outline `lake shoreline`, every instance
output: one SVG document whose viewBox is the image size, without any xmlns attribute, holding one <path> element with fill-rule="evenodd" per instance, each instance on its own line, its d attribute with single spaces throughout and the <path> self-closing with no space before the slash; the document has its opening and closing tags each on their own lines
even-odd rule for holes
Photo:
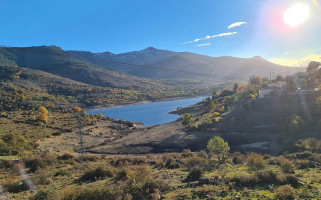
<svg viewBox="0 0 321 200">
<path fill-rule="evenodd" d="M 162 99 L 153 100 L 135 101 L 123 103 L 113 104 L 101 105 L 89 107 L 86 107 L 85 110 L 89 111 L 93 111 L 107 109 L 122 107 L 136 105 L 140 105 L 150 103 L 158 102 L 171 101 L 189 99 L 196 98 L 206 96 L 211 96 L 209 95 L 192 95 L 194 96 L 189 96 L 173 97 Z M 173 111 L 169 111 L 169 113 L 174 114 L 176 113 L 170 113 Z"/>
<path fill-rule="evenodd" d="M 174 112 L 180 109 L 194 105 L 202 101 L 202 100 L 208 96 L 199 96 L 197 97 L 184 97 L 172 99 L 165 99 L 161 101 L 157 101 L 153 102 L 149 101 L 138 102 L 134 104 L 119 105 L 117 106 L 106 108 L 104 107 L 86 111 L 90 114 L 96 115 L 100 113 L 110 118 L 120 120 L 134 122 L 141 122 L 145 128 L 145 126 L 151 127 L 150 126 L 166 124 L 177 120 L 180 116 L 180 114 Z"/>
</svg>

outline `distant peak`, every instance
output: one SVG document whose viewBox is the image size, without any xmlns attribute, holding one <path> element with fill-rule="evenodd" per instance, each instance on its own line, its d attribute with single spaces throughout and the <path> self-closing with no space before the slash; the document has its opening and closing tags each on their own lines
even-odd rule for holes
<svg viewBox="0 0 321 200">
<path fill-rule="evenodd" d="M 153 47 L 148 47 L 142 50 L 143 51 L 154 51 L 159 50 Z"/>
<path fill-rule="evenodd" d="M 265 60 L 260 56 L 256 56 L 252 57 L 252 59 L 263 60 Z"/>
<path fill-rule="evenodd" d="M 114 55 L 114 53 L 108 51 L 104 52 L 100 53 L 100 54 L 107 55 Z"/>
</svg>

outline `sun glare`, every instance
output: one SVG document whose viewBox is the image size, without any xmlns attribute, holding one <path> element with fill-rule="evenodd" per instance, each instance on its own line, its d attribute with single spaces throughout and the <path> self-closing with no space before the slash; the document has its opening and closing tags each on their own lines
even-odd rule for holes
<svg viewBox="0 0 321 200">
<path fill-rule="evenodd" d="M 309 7 L 303 4 L 299 3 L 294 5 L 285 11 L 284 16 L 284 21 L 288 26 L 293 27 L 299 26 L 301 24 L 305 21 L 306 21 L 309 16 Z"/>
</svg>

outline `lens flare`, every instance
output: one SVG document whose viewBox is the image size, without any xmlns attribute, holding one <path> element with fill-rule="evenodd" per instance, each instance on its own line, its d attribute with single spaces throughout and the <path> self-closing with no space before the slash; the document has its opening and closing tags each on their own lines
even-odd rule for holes
<svg viewBox="0 0 321 200">
<path fill-rule="evenodd" d="M 288 26 L 292 27 L 296 27 L 298 26 L 307 20 L 310 14 L 310 12 L 309 7 L 303 4 L 299 3 L 294 5 L 284 12 L 284 21 Z"/>
<path fill-rule="evenodd" d="M 319 4 L 318 0 L 312 0 L 313 5 L 318 8 L 320 8 L 320 4 Z"/>
</svg>

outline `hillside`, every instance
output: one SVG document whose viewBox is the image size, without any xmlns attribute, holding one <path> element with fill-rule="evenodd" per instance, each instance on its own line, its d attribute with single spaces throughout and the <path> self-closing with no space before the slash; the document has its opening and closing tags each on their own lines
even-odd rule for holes
<svg viewBox="0 0 321 200">
<path fill-rule="evenodd" d="M 31 109 L 40 105 L 44 105 L 50 108 L 54 108 L 65 107 L 69 104 L 76 104 L 84 106 L 96 106 L 100 105 L 107 106 L 111 106 L 117 104 L 125 104 L 134 103 L 147 100 L 152 101 L 162 99 L 186 96 L 201 95 L 208 93 L 213 88 L 209 87 L 198 88 L 199 85 L 192 81 L 188 82 L 168 81 L 164 82 L 164 84 L 151 81 L 146 90 L 138 90 L 96 86 L 80 82 L 52 74 L 40 70 L 36 70 L 14 66 L 0 66 L 0 110 L 15 110 L 20 109 L 25 110 Z M 225 87 L 229 84 L 224 84 L 219 87 Z"/>
<path fill-rule="evenodd" d="M 272 95 L 261 99 L 255 95 L 256 90 L 264 86 L 257 76 L 251 80 L 250 85 L 242 89 L 238 88 L 234 91 L 223 90 L 195 105 L 173 111 L 182 114 L 188 112 L 194 115 L 186 124 L 186 115 L 172 123 L 148 127 L 140 127 L 134 123 L 115 120 L 99 115 L 84 115 L 83 117 L 87 156 L 85 163 L 81 163 L 81 159 L 77 158 L 77 143 L 78 133 L 75 116 L 71 111 L 52 111 L 46 123 L 36 121 L 37 111 L 19 112 L 11 112 L 0 118 L 0 143 L 0 151 L 4 156 L 0 157 L 0 183 L 7 197 L 13 199 L 93 199 L 98 200 L 131 199 L 135 200 L 146 199 L 285 199 L 320 199 L 321 178 L 320 173 L 321 160 L 320 119 L 320 92 L 304 92 L 307 104 L 311 111 L 312 120 L 306 118 L 298 92 L 294 90 L 280 95 Z M 29 179 L 16 167 L 26 170 Z M 20 156 L 20 162 L 10 160 Z M 33 192 L 32 183 L 38 191 Z M 9 145 L 4 145 L 3 141 L 9 141 Z M 30 151 L 36 151 L 31 157 Z M 8 156 L 12 151 L 15 156 Z M 19 139 L 19 143 L 13 143 Z"/>
<path fill-rule="evenodd" d="M 167 79 L 169 78 L 174 79 L 179 78 L 200 79 L 200 77 L 181 73 L 173 73 L 172 71 L 168 71 L 153 69 L 148 69 L 140 67 L 122 64 L 123 63 L 156 67 L 161 68 L 199 73 L 223 75 L 223 80 L 240 79 L 247 80 L 249 76 L 255 75 L 258 76 L 269 76 L 271 72 L 277 72 L 282 70 L 285 68 L 280 65 L 274 64 L 260 57 L 246 58 L 238 58 L 229 56 L 217 57 L 212 57 L 186 52 L 176 52 L 149 47 L 143 50 L 118 54 L 114 54 L 109 52 L 99 53 L 94 53 L 86 51 L 70 51 L 68 52 L 93 64 L 109 67 L 118 70 L 126 72 L 133 75 L 147 78 L 162 79 Z M 215 80 L 222 80 L 219 76 Z"/>
<path fill-rule="evenodd" d="M 149 90 L 155 83 L 149 80 L 139 78 L 114 71 L 109 69 L 96 66 L 66 52 L 60 48 L 55 46 L 41 46 L 39 47 L 28 47 L 24 48 L 6 47 L 0 47 L 0 66 L 14 65 L 21 67 L 44 71 L 59 76 L 92 85 L 108 87 L 143 90 Z"/>
</svg>

